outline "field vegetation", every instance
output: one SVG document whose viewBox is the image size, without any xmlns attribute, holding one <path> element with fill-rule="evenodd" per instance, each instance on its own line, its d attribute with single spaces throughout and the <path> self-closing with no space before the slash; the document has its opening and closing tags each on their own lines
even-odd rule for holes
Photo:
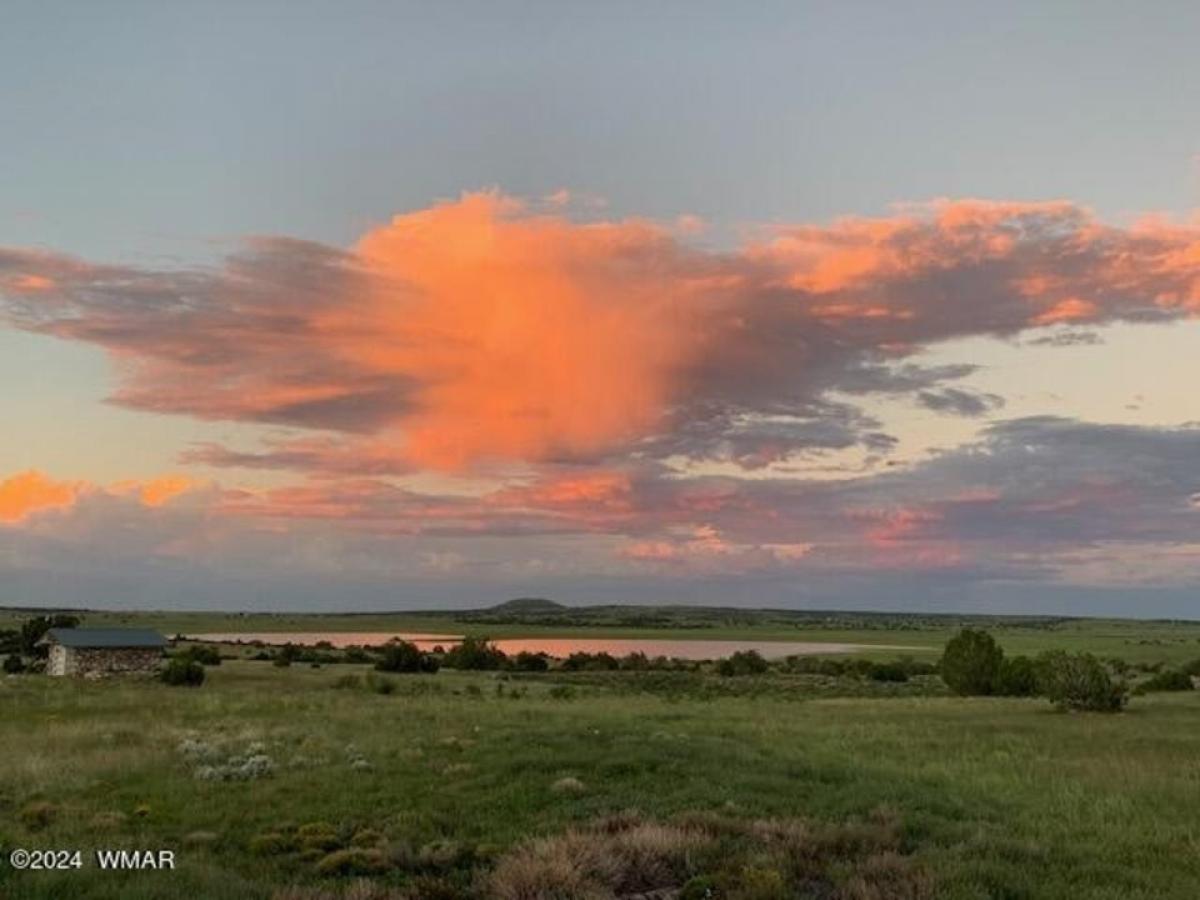
<svg viewBox="0 0 1200 900">
<path fill-rule="evenodd" d="M 892 900 L 1015 898 L 1195 898 L 1200 881 L 1199 694 L 1192 688 L 1200 663 L 1124 659 L 1069 649 L 1024 656 L 971 629 L 956 636 L 943 657 L 802 657 L 768 661 L 750 652 L 707 663 L 583 652 L 558 661 L 534 653 L 505 658 L 483 639 L 434 655 L 400 642 L 384 648 L 232 648 L 179 643 L 167 668 L 204 676 L 83 681 L 39 676 L 36 656 L 0 683 L 0 847 L 84 849 L 82 870 L 18 873 L 0 864 L 0 896 L 13 900 L 72 898 L 326 900 L 673 898 Z M 175 849 L 175 871 L 101 872 L 87 853 L 97 848 Z M 1119 690 L 1121 704 L 1061 703 L 1058 682 L 1106 697 Z"/>
</svg>

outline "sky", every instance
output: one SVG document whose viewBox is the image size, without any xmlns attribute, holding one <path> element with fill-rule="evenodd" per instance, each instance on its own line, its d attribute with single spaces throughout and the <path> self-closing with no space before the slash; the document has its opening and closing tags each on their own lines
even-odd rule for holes
<svg viewBox="0 0 1200 900">
<path fill-rule="evenodd" d="M 515 596 L 546 596 L 570 604 L 610 602 L 1200 618 L 1200 129 L 1195 113 L 1197 6 L 1189 3 L 761 3 L 260 3 L 9 3 L 0 44 L 0 604 L 217 609 L 412 609 L 483 606 Z"/>
</svg>

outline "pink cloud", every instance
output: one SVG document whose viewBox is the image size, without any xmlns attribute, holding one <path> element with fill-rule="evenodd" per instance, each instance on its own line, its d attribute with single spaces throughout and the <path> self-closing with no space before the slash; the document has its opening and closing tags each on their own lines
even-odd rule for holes
<svg viewBox="0 0 1200 900">
<path fill-rule="evenodd" d="M 0 249 L 0 315 L 19 327 L 99 344 L 111 352 L 120 378 L 114 401 L 134 408 L 206 418 L 281 423 L 343 435 L 343 446 L 272 448 L 258 464 L 275 466 L 288 454 L 341 468 L 357 453 L 375 470 L 417 468 L 457 470 L 497 461 L 599 460 L 653 454 L 736 461 L 751 467 L 782 458 L 814 441 L 812 422 L 830 412 L 825 396 L 830 389 L 896 390 L 896 362 L 931 342 L 972 335 L 1006 335 L 1047 324 L 1194 315 L 1200 308 L 1200 228 L 1154 221 L 1124 229 L 1106 225 L 1072 203 L 945 201 L 903 209 L 892 216 L 773 228 L 739 251 L 698 250 L 682 242 L 678 229 L 640 220 L 578 222 L 491 191 L 403 214 L 365 234 L 350 251 L 280 238 L 252 240 L 219 271 L 157 271 L 94 265 L 54 254 Z"/>
</svg>

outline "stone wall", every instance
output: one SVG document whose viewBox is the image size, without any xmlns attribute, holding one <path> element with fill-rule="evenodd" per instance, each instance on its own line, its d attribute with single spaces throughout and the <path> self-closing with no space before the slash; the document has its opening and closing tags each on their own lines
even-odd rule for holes
<svg viewBox="0 0 1200 900">
<path fill-rule="evenodd" d="M 68 652 L 66 648 L 60 645 L 55 644 L 50 646 L 47 667 L 47 674 L 54 676 L 62 676 L 68 674 Z"/>
<path fill-rule="evenodd" d="M 64 648 L 57 646 L 51 648 L 50 673 L 56 674 L 78 675 L 91 678 L 122 674 L 139 674 L 154 675 L 159 671 L 163 653 L 160 648 Z M 56 650 L 64 651 L 65 661 L 62 672 L 55 671 L 54 656 Z"/>
</svg>

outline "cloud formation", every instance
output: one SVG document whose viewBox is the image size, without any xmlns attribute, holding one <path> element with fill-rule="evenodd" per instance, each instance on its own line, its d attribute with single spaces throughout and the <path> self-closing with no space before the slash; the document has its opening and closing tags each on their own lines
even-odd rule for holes
<svg viewBox="0 0 1200 900">
<path fill-rule="evenodd" d="M 186 475 L 166 475 L 144 480 L 129 480 L 116 482 L 105 487 L 84 480 L 64 481 L 57 480 L 40 471 L 31 469 L 0 480 L 0 523 L 13 524 L 23 523 L 42 511 L 69 510 L 82 499 L 97 495 L 133 498 L 144 507 L 160 507 L 182 494 L 201 486 L 200 482 Z"/>
<path fill-rule="evenodd" d="M 24 521 L 28 516 L 40 510 L 61 508 L 72 506 L 80 489 L 79 483 L 53 481 L 42 473 L 34 470 L 29 470 L 11 476 L 0 482 L 0 522 L 13 523 Z"/>
<path fill-rule="evenodd" d="M 113 401 L 128 407 L 204 418 L 276 423 L 340 434 L 350 444 L 272 448 L 259 464 L 272 467 L 298 452 L 297 463 L 354 445 L 390 467 L 459 470 L 492 460 L 592 462 L 632 457 L 724 460 L 752 468 L 812 447 L 887 444 L 874 423 L 832 403 L 828 391 L 909 393 L 930 410 L 982 416 L 999 401 L 945 385 L 963 372 L 924 371 L 903 358 L 934 342 L 971 335 L 1010 335 L 1029 328 L 1190 316 L 1200 312 L 1200 229 L 1152 221 L 1116 229 L 1070 203 L 935 202 L 881 218 L 770 228 L 737 252 L 691 248 L 671 227 L 638 220 L 579 222 L 488 191 L 397 216 L 346 250 L 283 238 L 251 240 L 217 270 L 161 271 L 93 264 L 51 253 L 0 249 L 0 316 L 16 327 L 100 345 L 110 352 L 120 377 Z M 194 451 L 219 460 L 218 447 Z"/>
<path fill-rule="evenodd" d="M 1019 335 L 1023 343 L 1068 346 L 1100 340 L 1093 329 L 1112 322 L 1182 319 L 1200 314 L 1200 228 L 1150 221 L 1119 229 L 1068 203 L 934 202 L 880 218 L 764 228 L 739 250 L 715 251 L 691 246 L 694 224 L 575 220 L 560 203 L 537 209 L 491 191 L 396 216 L 346 249 L 283 238 L 254 238 L 215 269 L 163 270 L 96 264 L 50 252 L 0 248 L 0 320 L 17 328 L 103 347 L 116 365 L 115 404 L 156 413 L 286 426 L 247 450 L 206 442 L 183 449 L 181 463 L 230 469 L 224 486 L 177 474 L 105 484 L 25 471 L 0 480 L 0 559 L 9 571 L 132 571 L 155 566 L 332 578 L 510 580 L 637 578 L 699 586 L 722 576 L 796 584 L 905 583 L 930 588 L 1001 582 L 1188 583 L 1200 579 L 1200 432 L 1189 426 L 1156 429 L 1041 417 L 994 421 L 1006 400 L 964 385 L 975 366 L 922 364 L 918 351 L 954 337 Z M 878 467 L 897 442 L 866 405 L 870 397 L 898 398 L 927 412 L 982 420 L 976 438 L 914 462 Z M 806 456 L 851 449 L 867 461 L 858 472 L 805 476 Z M 267 486 L 237 482 L 254 470 L 273 472 Z"/>
<path fill-rule="evenodd" d="M 905 469 L 825 481 L 779 477 L 681 476 L 659 466 L 599 467 L 552 466 L 525 480 L 468 495 L 414 490 L 377 478 L 324 478 L 276 488 L 246 489 L 188 485 L 188 502 L 161 499 L 180 484 L 161 480 L 98 487 L 25 472 L 0 484 L 7 522 L 35 525 L 39 534 L 101 546 L 108 540 L 145 540 L 139 554 L 207 543 L 217 530 L 239 554 L 268 534 L 284 540 L 325 542 L 334 533 L 347 546 L 404 538 L 423 551 L 473 560 L 476 546 L 504 542 L 503 560 L 552 545 L 570 549 L 560 562 L 606 569 L 609 565 L 687 577 L 711 571 L 808 575 L 920 571 L 987 572 L 993 578 L 1020 579 L 1070 568 L 1082 553 L 1108 548 L 1113 561 L 1121 559 L 1120 547 L 1200 547 L 1200 484 L 1194 466 L 1200 454 L 1200 426 L 1169 429 L 1095 424 L 1053 417 L 1032 417 L 990 425 L 975 441 Z M 104 526 L 114 516 L 122 523 L 118 529 Z M 34 498 L 17 505 L 9 497 Z"/>
</svg>

